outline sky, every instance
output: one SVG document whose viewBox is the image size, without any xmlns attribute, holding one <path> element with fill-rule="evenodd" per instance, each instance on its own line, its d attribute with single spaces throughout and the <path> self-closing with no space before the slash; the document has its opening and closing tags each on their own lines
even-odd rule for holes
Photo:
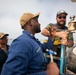
<svg viewBox="0 0 76 75">
<path fill-rule="evenodd" d="M 41 30 L 47 26 L 47 24 L 52 23 L 56 23 L 56 13 L 60 10 L 64 10 L 68 13 L 66 26 L 68 26 L 68 23 L 70 19 L 68 18 L 72 15 L 75 15 L 76 17 L 76 2 L 71 2 L 71 0 L 0 0 L 0 32 L 8 33 L 9 34 L 9 38 L 12 38 L 13 39 L 17 37 L 22 34 L 23 29 L 22 31 L 20 24 L 20 23 L 19 21 L 22 14 L 26 12 L 30 12 L 34 14 L 38 13 L 39 11 L 40 13 L 39 20 L 38 18 L 40 25 L 41 23 Z M 44 37 L 43 35 L 40 34 L 42 33 L 39 33 L 35 35 L 39 40 L 43 40 L 47 38 L 48 37 Z M 74 37 L 76 37 L 76 34 L 74 34 Z"/>
</svg>

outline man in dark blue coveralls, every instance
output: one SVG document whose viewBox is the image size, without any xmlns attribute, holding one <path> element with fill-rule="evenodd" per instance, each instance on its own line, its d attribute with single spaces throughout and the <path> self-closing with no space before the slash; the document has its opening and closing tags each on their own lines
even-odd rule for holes
<svg viewBox="0 0 76 75">
<path fill-rule="evenodd" d="M 35 38 L 35 33 L 39 33 L 41 31 L 40 28 L 40 23 L 38 22 L 38 18 L 40 13 L 35 14 L 29 13 L 25 13 L 21 16 L 20 20 L 20 24 L 23 30 L 23 31 L 22 35 L 21 35 L 15 39 L 14 40 L 11 45 L 8 52 L 8 57 L 4 65 L 3 66 L 2 70 L 1 75 L 59 75 L 59 70 L 56 64 L 57 63 L 52 62 L 47 65 L 46 65 L 44 56 L 43 51 L 44 53 L 46 49 L 51 49 L 53 45 L 53 41 L 52 43 L 53 40 L 53 37 L 48 38 L 48 39 L 47 43 L 43 44 L 39 42 L 41 41 L 37 41 L 39 40 Z M 51 39 L 52 39 L 51 41 L 50 39 Z"/>
</svg>

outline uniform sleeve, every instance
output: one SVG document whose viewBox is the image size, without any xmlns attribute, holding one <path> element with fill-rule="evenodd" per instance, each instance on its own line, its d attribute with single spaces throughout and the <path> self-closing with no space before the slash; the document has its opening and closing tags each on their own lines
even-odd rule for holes
<svg viewBox="0 0 76 75">
<path fill-rule="evenodd" d="M 28 52 L 28 48 L 29 50 L 28 46 L 24 46 L 28 44 L 25 43 L 20 41 L 15 40 L 17 41 L 13 42 L 11 46 L 8 51 L 8 57 L 3 67 L 1 75 L 23 75 L 27 72 L 28 62 L 29 58 L 30 60 L 30 55 L 28 55 L 29 53 Z M 28 53 L 28 54 L 27 55 L 27 53 Z"/>
<path fill-rule="evenodd" d="M 53 42 L 48 36 L 48 39 L 46 43 L 40 43 L 40 47 L 42 48 L 43 52 L 45 52 L 47 48 L 48 49 L 52 49 L 53 47 Z"/>
</svg>

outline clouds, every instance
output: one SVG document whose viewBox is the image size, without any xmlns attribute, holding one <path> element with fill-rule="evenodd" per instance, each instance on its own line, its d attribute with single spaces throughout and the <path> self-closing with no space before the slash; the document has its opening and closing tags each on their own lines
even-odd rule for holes
<svg viewBox="0 0 76 75">
<path fill-rule="evenodd" d="M 39 19 L 39 21 L 41 24 L 41 29 L 43 29 L 47 24 L 51 22 L 53 23 L 57 22 L 55 20 L 56 13 L 60 10 L 62 9 L 66 11 L 66 13 L 67 11 L 69 15 L 68 14 L 68 19 L 67 19 L 69 22 L 69 17 L 71 15 L 75 15 L 76 13 L 76 3 L 71 2 L 71 0 L 0 0 L 0 31 L 2 31 L 8 33 L 9 33 L 10 37 L 10 38 L 14 38 L 21 34 L 22 30 L 19 23 L 20 16 L 25 12 L 30 12 L 34 13 L 41 12 Z M 37 35 L 36 35 L 40 40 L 44 38 L 40 38 L 43 36 L 39 34 Z"/>
</svg>

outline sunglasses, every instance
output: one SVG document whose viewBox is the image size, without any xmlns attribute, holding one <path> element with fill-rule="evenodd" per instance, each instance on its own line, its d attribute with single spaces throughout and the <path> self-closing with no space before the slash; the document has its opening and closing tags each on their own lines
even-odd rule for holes
<svg viewBox="0 0 76 75">
<path fill-rule="evenodd" d="M 63 19 L 61 18 L 66 19 L 66 16 L 58 16 L 59 19 Z"/>
</svg>

